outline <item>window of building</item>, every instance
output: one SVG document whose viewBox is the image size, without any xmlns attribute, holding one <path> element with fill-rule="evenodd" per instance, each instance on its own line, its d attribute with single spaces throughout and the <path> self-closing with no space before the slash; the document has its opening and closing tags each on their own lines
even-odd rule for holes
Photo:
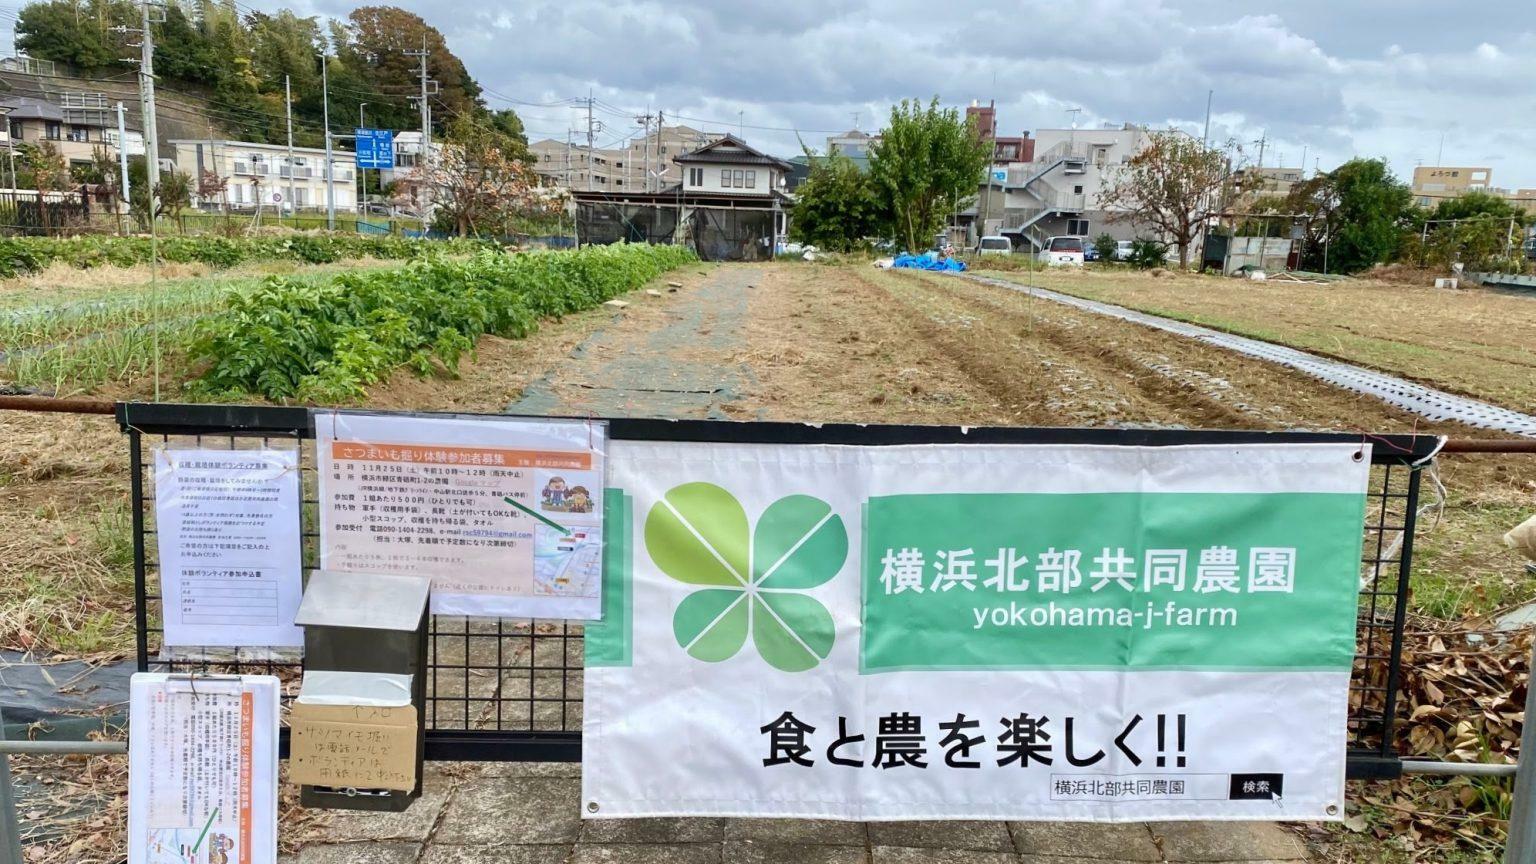
<svg viewBox="0 0 1536 864">
<path fill-rule="evenodd" d="M 89 127 L 84 127 L 72 126 L 68 129 L 67 136 L 69 141 L 76 142 L 89 142 Z"/>
<path fill-rule="evenodd" d="M 1087 237 L 1090 228 L 1089 220 L 1083 219 L 1072 219 L 1067 221 L 1067 234 L 1076 236 Z"/>
<path fill-rule="evenodd" d="M 45 127 L 45 138 L 49 140 L 59 140 L 61 133 L 61 124 L 57 122 L 47 121 Z"/>
<path fill-rule="evenodd" d="M 1074 194 L 1084 194 L 1084 185 L 1074 185 Z"/>
<path fill-rule="evenodd" d="M 733 173 L 733 185 L 737 188 L 744 188 L 745 184 L 744 170 L 740 169 L 735 169 Z"/>
<path fill-rule="evenodd" d="M 721 169 L 720 186 L 723 188 L 729 188 L 731 185 L 731 169 Z"/>
<path fill-rule="evenodd" d="M 753 189 L 756 188 L 755 183 L 756 174 L 755 170 L 747 170 L 745 173 L 745 188 Z"/>
<path fill-rule="evenodd" d="M 704 181 L 704 169 L 700 168 L 690 168 L 689 171 L 688 185 L 692 187 L 699 187 L 703 185 Z"/>
<path fill-rule="evenodd" d="M 23 136 L 23 126 L 20 120 L 10 120 L 8 124 L 9 130 L 9 137 L 16 140 L 20 140 Z"/>
</svg>

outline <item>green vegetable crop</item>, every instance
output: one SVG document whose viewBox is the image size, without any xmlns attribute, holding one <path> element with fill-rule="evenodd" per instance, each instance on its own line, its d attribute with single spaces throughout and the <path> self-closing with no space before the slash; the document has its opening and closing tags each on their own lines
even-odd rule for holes
<svg viewBox="0 0 1536 864">
<path fill-rule="evenodd" d="M 619 245 L 584 248 L 575 252 L 481 253 L 467 259 L 424 258 L 398 269 L 344 274 L 325 282 L 272 277 L 257 291 L 231 296 L 227 312 L 204 321 L 190 351 L 193 361 L 211 364 L 193 388 L 204 395 L 225 397 L 255 392 L 270 399 L 333 402 L 356 398 L 394 368 L 405 363 L 423 374 L 431 370 L 434 358 L 452 371 L 481 333 L 520 338 L 535 330 L 539 319 L 587 309 L 640 286 L 666 271 L 697 259 L 686 246 Z"/>
<path fill-rule="evenodd" d="M 417 257 L 429 250 L 461 255 L 489 247 L 485 241 L 459 239 L 429 240 L 398 237 L 337 234 L 296 234 L 260 236 L 236 239 L 216 237 L 169 237 L 158 240 L 159 258 L 180 263 L 198 262 L 223 269 L 251 260 L 290 260 L 306 263 L 326 263 L 355 258 L 406 259 Z M 150 262 L 150 240 L 146 237 L 84 236 L 67 238 L 25 237 L 0 238 L 0 279 L 40 272 L 56 260 L 81 269 L 104 266 L 127 267 Z"/>
</svg>

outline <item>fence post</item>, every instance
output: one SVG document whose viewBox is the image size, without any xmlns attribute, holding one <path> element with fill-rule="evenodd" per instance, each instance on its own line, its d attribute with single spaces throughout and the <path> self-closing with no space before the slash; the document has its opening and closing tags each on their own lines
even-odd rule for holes
<svg viewBox="0 0 1536 864">
<path fill-rule="evenodd" d="M 1532 680 L 1530 672 L 1536 672 L 1536 640 L 1533 640 L 1532 665 L 1528 674 L 1525 708 L 1525 720 L 1522 725 L 1520 756 L 1520 767 L 1516 774 L 1509 823 L 1509 828 L 1504 860 L 1506 864 L 1533 864 L 1536 860 L 1536 680 Z"/>
<path fill-rule="evenodd" d="M 9 766 L 9 756 L 0 752 L 0 851 L 4 852 L 4 861 L 22 862 L 19 828 Z M 0 740 L 5 740 L 3 709 L 0 709 Z"/>
</svg>

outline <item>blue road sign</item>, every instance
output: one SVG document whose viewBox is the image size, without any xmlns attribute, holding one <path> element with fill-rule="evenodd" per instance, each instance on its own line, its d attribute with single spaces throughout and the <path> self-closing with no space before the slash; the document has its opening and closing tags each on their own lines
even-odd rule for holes
<svg viewBox="0 0 1536 864">
<path fill-rule="evenodd" d="M 394 167 L 394 152 L 393 133 L 389 130 L 356 128 L 355 167 L 363 169 L 390 169 Z"/>
</svg>

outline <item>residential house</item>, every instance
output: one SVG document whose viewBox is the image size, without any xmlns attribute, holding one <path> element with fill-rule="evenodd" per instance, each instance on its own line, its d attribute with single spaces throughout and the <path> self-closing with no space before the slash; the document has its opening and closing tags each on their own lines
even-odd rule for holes
<svg viewBox="0 0 1536 864">
<path fill-rule="evenodd" d="M 1016 246 L 1038 249 L 1049 236 L 1071 235 L 1089 238 L 1106 232 L 1117 239 L 1134 239 L 1139 227 L 1120 217 L 1124 210 L 1104 200 L 1120 169 L 1151 143 L 1151 134 L 1146 127 L 1129 124 L 1098 129 L 1038 129 L 1032 142 L 1032 159 L 996 168 L 982 183 L 977 204 L 963 216 L 974 220 L 976 234 L 1005 235 L 1014 238 Z"/>
<path fill-rule="evenodd" d="M 325 149 L 294 146 L 292 165 L 288 160 L 287 145 L 208 139 L 176 139 L 169 142 L 175 153 L 175 168 L 192 176 L 195 189 L 204 172 L 211 172 L 227 182 L 222 195 L 194 196 L 194 205 L 200 209 L 255 210 L 258 206 L 279 209 L 285 212 L 325 210 L 328 206 Z M 330 182 L 336 212 L 353 211 L 357 205 L 355 173 L 352 152 L 333 152 Z"/>
<path fill-rule="evenodd" d="M 433 187 L 423 181 L 416 169 L 425 163 L 424 155 L 427 151 L 421 131 L 402 131 L 394 133 L 394 167 L 374 170 L 367 177 L 368 183 L 367 192 L 369 201 L 378 201 L 385 187 L 394 183 L 394 194 L 388 204 L 398 210 L 400 215 L 429 218 L 436 199 Z M 429 144 L 433 159 L 440 159 L 446 145 L 435 141 Z"/>
<path fill-rule="evenodd" d="M 582 243 L 599 244 L 626 241 L 689 243 L 705 260 L 760 260 L 770 257 L 787 230 L 787 213 L 794 201 L 786 192 L 786 177 L 793 165 L 755 149 L 736 136 L 728 134 L 693 151 L 673 157 L 681 181 L 659 190 L 572 190 L 578 208 L 578 235 Z"/>
<path fill-rule="evenodd" d="M 51 145 L 73 166 L 92 164 L 98 151 L 114 158 L 118 155 L 119 140 L 115 112 L 108 104 L 104 95 L 97 93 L 67 93 L 57 102 L 30 97 L 14 96 L 0 98 L 0 110 L 6 117 L 6 139 L 11 146 L 22 143 L 37 145 L 45 142 Z M 137 130 L 128 132 L 129 155 L 142 155 L 144 151 L 143 136 Z"/>
</svg>

